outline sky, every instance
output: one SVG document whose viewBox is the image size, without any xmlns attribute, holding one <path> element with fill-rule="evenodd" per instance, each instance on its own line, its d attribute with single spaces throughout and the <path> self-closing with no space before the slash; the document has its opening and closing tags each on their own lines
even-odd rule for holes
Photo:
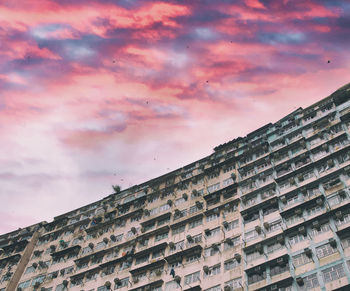
<svg viewBox="0 0 350 291">
<path fill-rule="evenodd" d="M 44 220 L 49 222 L 55 216 L 100 199 L 112 193 L 111 185 L 118 184 L 124 189 L 171 171 L 211 154 L 215 146 L 248 133 L 268 123 L 276 121 L 299 107 L 306 107 L 330 94 L 350 80 L 350 2 L 337 0 L 221 0 L 211 1 L 71 0 L 2 0 L 0 7 L 0 234 Z"/>
</svg>

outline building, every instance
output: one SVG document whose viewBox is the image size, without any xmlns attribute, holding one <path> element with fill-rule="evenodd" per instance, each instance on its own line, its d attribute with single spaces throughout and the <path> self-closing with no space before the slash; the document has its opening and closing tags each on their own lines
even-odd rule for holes
<svg viewBox="0 0 350 291">
<path fill-rule="evenodd" d="M 0 291 L 23 290 L 57 291 L 68 290 L 103 291 L 111 289 L 138 291 L 201 290 L 211 291 L 248 290 L 270 291 L 313 290 L 350 290 L 350 147 L 349 143 L 350 127 L 350 83 L 321 101 L 305 109 L 299 108 L 274 124 L 270 123 L 242 138 L 238 138 L 215 148 L 213 154 L 182 168 L 142 184 L 108 196 L 98 201 L 57 217 L 51 222 L 43 222 L 0 236 Z"/>
</svg>

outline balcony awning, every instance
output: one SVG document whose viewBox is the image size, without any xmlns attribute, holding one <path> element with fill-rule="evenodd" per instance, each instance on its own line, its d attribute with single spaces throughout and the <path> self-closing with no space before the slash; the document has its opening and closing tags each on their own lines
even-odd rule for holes
<svg viewBox="0 0 350 291">
<path fill-rule="evenodd" d="M 14 248 L 18 246 L 26 246 L 28 244 L 28 240 L 24 239 L 26 240 L 22 240 L 9 245 L 3 246 L 2 248 L 6 253 L 6 250 L 8 250 L 12 248 Z"/>
<path fill-rule="evenodd" d="M 58 257 L 65 254 L 72 252 L 77 251 L 81 249 L 81 246 L 79 245 L 74 245 L 76 246 L 72 246 L 56 252 L 51 253 L 51 256 L 54 257 Z"/>
<path fill-rule="evenodd" d="M 99 266 L 102 268 L 106 267 L 110 265 L 116 264 L 124 260 L 127 260 L 125 259 L 129 256 L 126 255 L 125 256 L 119 257 L 110 261 L 100 264 Z"/>
<path fill-rule="evenodd" d="M 278 201 L 277 196 L 271 196 L 271 197 L 256 204 L 248 208 L 242 210 L 241 213 L 242 216 L 247 213 L 253 213 L 258 211 L 268 205 L 274 205 L 278 203 Z"/>
<path fill-rule="evenodd" d="M 171 216 L 171 212 L 169 211 L 165 213 L 158 216 L 156 216 L 150 219 L 143 222 L 141 222 L 142 227 L 143 226 L 146 226 L 153 223 L 154 222 L 158 220 L 161 220 Z"/>
<path fill-rule="evenodd" d="M 100 270 L 100 266 L 97 266 L 97 267 L 90 269 L 84 271 L 80 273 L 72 275 L 71 277 L 70 275 L 70 279 L 72 279 L 85 276 L 85 274 Z"/>
<path fill-rule="evenodd" d="M 155 261 L 141 267 L 130 270 L 131 275 L 132 274 L 141 273 L 144 271 L 159 267 L 165 264 L 165 260 L 164 259 L 160 259 L 160 260 Z"/>
<path fill-rule="evenodd" d="M 288 254 L 284 254 L 280 256 L 272 259 L 273 260 L 269 260 L 262 262 L 262 263 L 252 267 L 245 269 L 245 270 L 246 273 L 250 273 L 254 272 L 254 269 L 260 266 L 270 265 L 274 265 L 277 261 L 278 259 L 283 258 L 285 262 L 287 262 L 289 257 L 289 255 Z"/>
<path fill-rule="evenodd" d="M 195 246 L 185 249 L 179 251 L 174 253 L 175 254 L 170 255 L 165 258 L 167 262 L 171 262 L 175 261 L 180 258 L 189 254 L 193 254 L 198 253 L 202 251 L 202 246 L 200 245 L 195 245 Z"/>
<path fill-rule="evenodd" d="M 191 216 L 189 216 L 184 219 L 177 222 L 172 224 L 171 226 L 170 224 L 171 229 L 177 228 L 178 227 L 184 224 L 186 224 L 190 221 L 195 220 L 199 218 L 203 217 L 203 213 L 202 212 Z"/>
<path fill-rule="evenodd" d="M 337 230 L 336 232 L 339 237 L 345 237 L 350 236 L 350 224 L 349 226 L 344 228 L 345 229 Z"/>
<path fill-rule="evenodd" d="M 191 287 L 187 289 L 184 289 L 184 291 L 201 291 L 202 289 L 200 285 L 196 285 L 198 286 Z"/>
<path fill-rule="evenodd" d="M 14 255 L 0 259 L 0 264 L 3 262 L 14 260 L 18 260 L 19 261 L 21 257 L 21 254 L 16 254 Z"/>
<path fill-rule="evenodd" d="M 128 290 L 130 291 L 143 290 L 145 290 L 145 287 L 149 286 L 151 287 L 160 286 L 162 285 L 164 281 L 160 279 L 160 280 L 155 281 L 148 284 L 143 285 L 133 289 Z"/>
<path fill-rule="evenodd" d="M 154 251 L 154 250 L 165 249 L 168 244 L 167 242 L 163 242 L 163 243 L 158 244 L 142 250 L 134 253 L 135 258 L 136 257 L 140 257 L 148 253 L 150 253 Z"/>
</svg>

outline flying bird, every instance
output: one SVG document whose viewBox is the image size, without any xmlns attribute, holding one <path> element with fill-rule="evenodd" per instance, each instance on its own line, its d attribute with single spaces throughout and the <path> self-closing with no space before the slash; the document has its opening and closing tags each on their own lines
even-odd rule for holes
<svg viewBox="0 0 350 291">
<path fill-rule="evenodd" d="M 327 63 L 330 63 L 330 61 L 329 59 Z"/>
</svg>

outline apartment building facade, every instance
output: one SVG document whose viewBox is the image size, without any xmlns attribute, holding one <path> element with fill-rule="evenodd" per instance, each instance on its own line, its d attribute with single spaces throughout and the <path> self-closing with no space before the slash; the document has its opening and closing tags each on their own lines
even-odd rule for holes
<svg viewBox="0 0 350 291">
<path fill-rule="evenodd" d="M 236 290 L 283 291 L 302 290 L 350 290 L 350 84 L 341 88 L 330 96 L 305 109 L 300 108 L 273 124 L 268 124 L 242 138 L 238 138 L 215 148 L 213 154 L 175 171 L 133 187 L 110 195 L 98 201 L 57 217 L 51 222 L 43 222 L 0 236 L 0 291 L 19 290 L 61 291 L 66 290 L 102 291 L 109 290 L 155 291 L 186 290 L 224 291 Z"/>
</svg>

